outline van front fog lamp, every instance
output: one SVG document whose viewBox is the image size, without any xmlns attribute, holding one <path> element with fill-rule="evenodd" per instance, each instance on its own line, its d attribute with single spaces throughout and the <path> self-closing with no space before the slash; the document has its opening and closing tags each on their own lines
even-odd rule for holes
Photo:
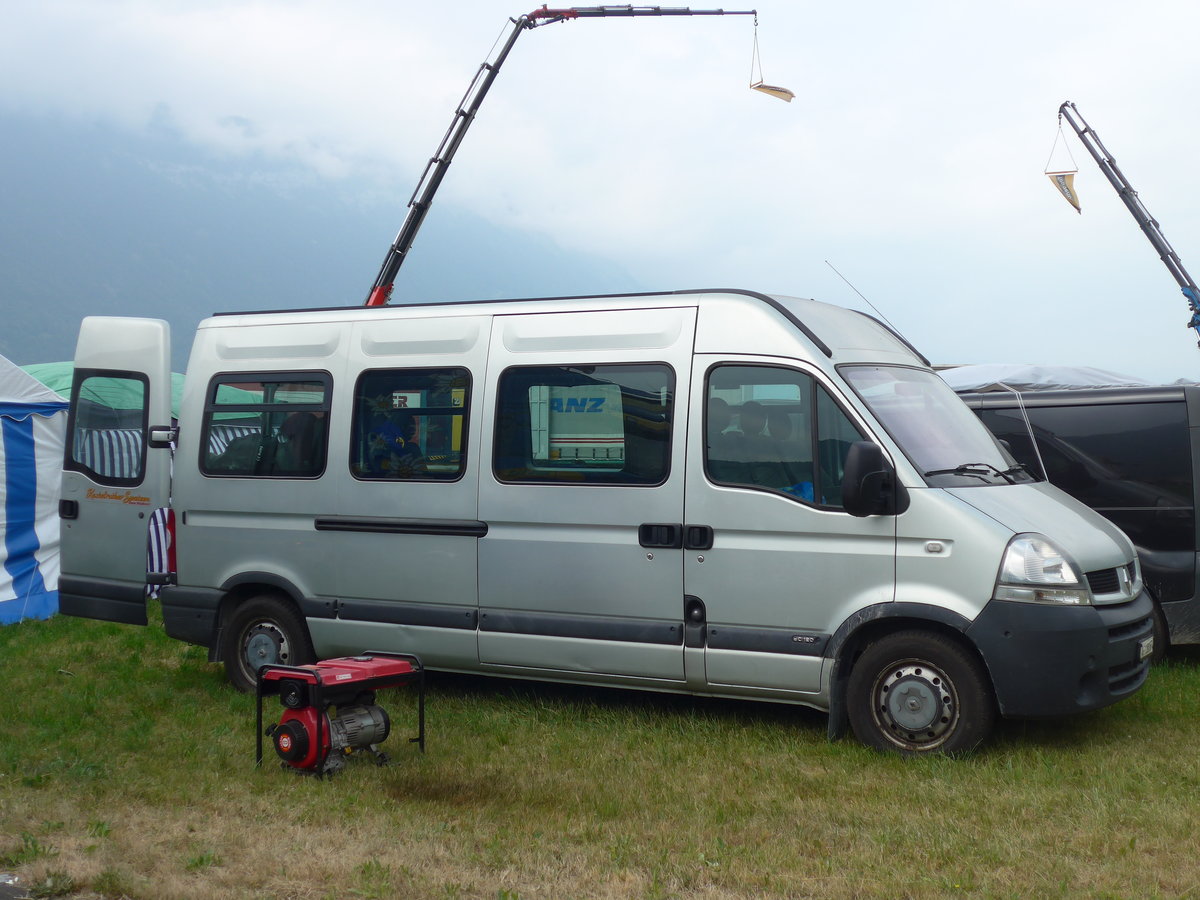
<svg viewBox="0 0 1200 900">
<path fill-rule="evenodd" d="M 994 594 L 996 599 L 1041 603 L 1073 605 L 1089 605 L 1092 601 L 1090 590 L 1084 581 L 1079 568 L 1068 555 L 1047 538 L 1036 534 L 1023 534 L 1013 538 L 1006 549 L 1000 569 Z"/>
</svg>

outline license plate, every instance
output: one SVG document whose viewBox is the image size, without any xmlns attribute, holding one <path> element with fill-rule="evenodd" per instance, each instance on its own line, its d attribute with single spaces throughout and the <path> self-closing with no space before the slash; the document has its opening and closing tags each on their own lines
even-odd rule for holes
<svg viewBox="0 0 1200 900">
<path fill-rule="evenodd" d="M 1139 661 L 1143 660 L 1150 656 L 1154 650 L 1154 636 L 1149 636 L 1138 642 L 1138 657 Z"/>
</svg>

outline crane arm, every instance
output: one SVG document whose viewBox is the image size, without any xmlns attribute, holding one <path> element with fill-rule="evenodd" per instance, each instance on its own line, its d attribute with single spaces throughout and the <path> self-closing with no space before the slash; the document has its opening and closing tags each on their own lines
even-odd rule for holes
<svg viewBox="0 0 1200 900">
<path fill-rule="evenodd" d="M 653 16 L 757 15 L 755 10 L 730 11 L 648 6 L 604 6 L 551 9 L 545 6 L 510 20 L 513 27 L 494 59 L 481 64 L 456 110 L 450 125 L 434 155 L 429 161 L 408 203 L 408 211 L 400 230 L 388 251 L 364 305 L 369 307 L 384 306 L 388 301 L 397 275 L 414 242 L 435 195 L 461 143 L 499 71 L 522 32 L 543 25 L 580 18 Z"/>
<path fill-rule="evenodd" d="M 1187 301 L 1192 314 L 1188 324 L 1200 336 L 1200 290 L 1163 234 L 1158 222 L 1153 218 L 1130 183 L 1096 133 L 1081 116 L 1073 102 L 1067 101 L 1059 107 L 1059 116 L 1066 119 L 1117 193 L 1180 287 Z"/>
</svg>

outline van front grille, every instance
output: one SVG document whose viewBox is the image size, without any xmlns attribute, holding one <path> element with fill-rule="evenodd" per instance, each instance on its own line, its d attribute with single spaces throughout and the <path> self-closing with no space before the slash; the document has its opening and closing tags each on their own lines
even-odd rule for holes
<svg viewBox="0 0 1200 900">
<path fill-rule="evenodd" d="M 1116 593 L 1121 589 L 1117 569 L 1113 568 L 1085 573 L 1090 588 L 1093 594 L 1105 594 Z"/>
</svg>

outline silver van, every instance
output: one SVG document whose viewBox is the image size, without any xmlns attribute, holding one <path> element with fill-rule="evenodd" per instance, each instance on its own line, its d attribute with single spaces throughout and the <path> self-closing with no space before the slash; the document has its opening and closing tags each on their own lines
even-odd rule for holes
<svg viewBox="0 0 1200 900">
<path fill-rule="evenodd" d="M 828 711 L 830 736 L 852 731 L 870 746 L 911 752 L 964 750 L 980 743 L 999 716 L 1057 716 L 1102 707 L 1132 694 L 1144 683 L 1153 646 L 1152 614 L 1133 547 L 1119 529 L 1057 489 L 1027 475 L 906 341 L 865 314 L 810 301 L 735 290 L 218 315 L 200 324 L 188 364 L 177 429 L 171 427 L 168 326 L 159 320 L 93 317 L 81 324 L 73 399 L 120 385 L 123 410 L 73 402 L 64 472 L 62 611 L 145 625 L 147 582 L 160 586 L 164 625 L 172 637 L 205 646 L 244 690 L 263 664 L 294 664 L 373 649 L 413 652 L 435 669 L 802 704 Z M 155 553 L 147 575 L 147 528 L 154 521 Z"/>
</svg>

